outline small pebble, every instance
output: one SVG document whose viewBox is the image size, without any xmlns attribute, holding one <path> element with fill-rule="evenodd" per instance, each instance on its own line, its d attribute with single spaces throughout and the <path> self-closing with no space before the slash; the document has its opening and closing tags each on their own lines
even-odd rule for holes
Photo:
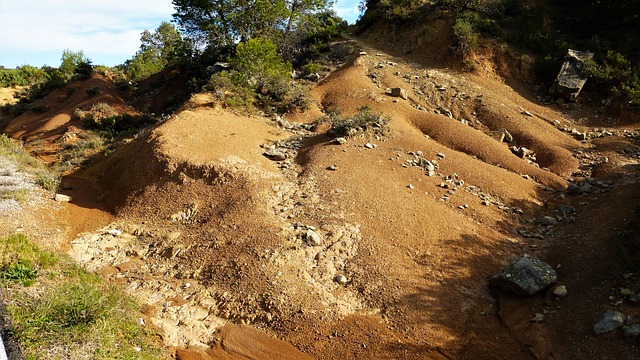
<svg viewBox="0 0 640 360">
<path fill-rule="evenodd" d="M 561 298 L 567 296 L 568 292 L 565 285 L 562 285 L 558 286 L 554 289 L 553 294 Z"/>
</svg>

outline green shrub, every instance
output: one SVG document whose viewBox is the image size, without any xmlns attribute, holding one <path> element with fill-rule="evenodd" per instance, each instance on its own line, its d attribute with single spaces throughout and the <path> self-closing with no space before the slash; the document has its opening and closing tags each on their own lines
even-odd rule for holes
<svg viewBox="0 0 640 360">
<path fill-rule="evenodd" d="M 37 271 L 30 266 L 26 264 L 20 263 L 14 263 L 0 270 L 0 279 L 7 280 L 15 282 L 21 282 L 25 286 L 29 286 L 33 284 L 33 280 L 37 278 Z"/>
<path fill-rule="evenodd" d="M 453 32 L 456 38 L 457 44 L 457 50 L 463 54 L 468 54 L 477 48 L 478 44 L 478 36 L 470 20 L 464 17 L 456 18 L 453 28 Z"/>
<path fill-rule="evenodd" d="M 259 38 L 257 39 L 251 39 L 244 43 L 239 43 L 236 48 L 236 55 L 229 60 L 233 68 L 232 79 L 234 83 L 243 86 L 253 89 L 258 94 L 266 95 L 277 101 L 282 99 L 288 89 L 291 82 L 291 76 L 292 68 L 291 64 L 283 62 L 278 54 L 275 44 L 268 40 Z"/>
<path fill-rule="evenodd" d="M 79 109 L 74 110 L 74 115 L 85 122 L 86 125 L 89 129 L 107 133 L 112 137 L 132 133 L 145 126 L 160 122 L 155 117 L 149 114 L 136 115 L 126 114 L 119 114 L 109 105 L 105 103 L 98 103 L 93 105 L 90 109 L 86 111 Z"/>
<path fill-rule="evenodd" d="M 354 136 L 369 133 L 380 135 L 385 135 L 387 126 L 391 117 L 372 113 L 369 105 L 362 105 L 358 110 L 356 114 L 352 117 L 341 117 L 337 115 L 330 116 L 330 118 L 332 125 L 330 133 L 336 136 Z"/>
<path fill-rule="evenodd" d="M 90 97 L 94 97 L 100 94 L 100 89 L 97 87 L 91 87 L 86 90 L 87 95 Z"/>
<path fill-rule="evenodd" d="M 262 39 L 251 39 L 245 43 L 238 44 L 236 48 L 236 55 L 229 59 L 233 70 L 219 72 L 212 75 L 203 89 L 212 92 L 218 100 L 223 101 L 227 106 L 243 108 L 250 112 L 257 107 L 268 113 L 277 112 L 286 112 L 308 104 L 306 90 L 292 81 L 291 77 L 292 67 L 290 63 L 282 61 L 274 44 L 268 40 Z"/>
<path fill-rule="evenodd" d="M 58 258 L 55 254 L 41 250 L 34 244 L 23 234 L 15 234 L 0 238 L 0 279 L 21 282 L 26 286 L 32 284 L 32 280 L 36 279 L 38 274 L 39 269 L 47 269 L 58 263 Z"/>
<path fill-rule="evenodd" d="M 48 171 L 39 171 L 36 175 L 35 179 L 35 183 L 45 189 L 51 192 L 55 192 L 59 187 L 60 181 L 59 177 L 55 175 Z"/>
<path fill-rule="evenodd" d="M 303 66 L 303 75 L 307 75 L 315 73 L 318 73 L 322 71 L 324 67 L 320 64 L 312 61 L 307 64 Z"/>
</svg>

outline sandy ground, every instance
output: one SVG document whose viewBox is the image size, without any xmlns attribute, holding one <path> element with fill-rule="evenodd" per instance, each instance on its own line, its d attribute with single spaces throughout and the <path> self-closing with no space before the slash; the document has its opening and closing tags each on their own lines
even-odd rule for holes
<svg viewBox="0 0 640 360">
<path fill-rule="evenodd" d="M 580 122 L 570 108 L 539 103 L 532 94 L 519 93 L 498 79 L 427 68 L 350 41 L 354 55 L 312 90 L 316 108 L 284 120 L 248 117 L 218 107 L 201 93 L 173 118 L 120 147 L 109 158 L 70 178 L 72 202 L 67 209 L 71 226 L 70 253 L 85 266 L 119 282 L 147 307 L 148 322 L 158 329 L 180 359 L 236 358 L 296 358 L 351 359 L 386 358 L 426 359 L 569 358 L 638 358 L 637 345 L 618 336 L 596 337 L 589 328 L 610 306 L 638 318 L 637 308 L 614 290 L 621 287 L 640 290 L 636 275 L 627 276 L 610 238 L 638 221 L 638 135 L 603 121 Z M 485 280 L 524 252 L 541 258 L 558 268 L 559 282 L 569 288 L 569 297 L 557 299 L 549 291 L 530 298 L 517 298 L 490 290 Z M 391 117 L 388 134 L 350 137 L 344 145 L 335 143 L 326 123 L 317 127 L 302 125 L 331 110 L 352 115 L 362 104 Z M 74 107 L 92 100 L 50 99 L 50 112 L 22 115 L 5 130 L 26 140 L 55 138 L 64 134 Z M 559 203 L 576 207 L 575 223 L 565 219 L 552 229 L 539 226 L 540 216 L 556 215 Z M 596 176 L 593 192 L 574 196 L 565 191 L 568 184 Z M 431 177 L 414 164 L 422 157 L 438 166 Z M 504 129 L 514 138 L 509 143 L 496 140 L 491 132 Z M 408 98 L 391 97 L 387 88 L 405 88 Z M 511 152 L 510 147 L 526 147 L 533 153 L 523 158 Z M 262 155 L 271 148 L 283 154 L 276 162 Z M 543 323 L 529 321 L 537 313 L 545 313 Z M 104 89 L 103 94 L 116 98 L 116 92 Z"/>
</svg>

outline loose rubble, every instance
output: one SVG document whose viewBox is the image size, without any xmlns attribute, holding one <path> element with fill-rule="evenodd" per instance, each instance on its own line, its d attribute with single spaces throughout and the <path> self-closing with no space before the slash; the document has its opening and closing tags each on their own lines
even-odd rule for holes
<svg viewBox="0 0 640 360">
<path fill-rule="evenodd" d="M 511 292 L 518 295 L 533 295 L 555 283 L 557 276 L 555 270 L 549 265 L 537 259 L 531 257 L 525 254 L 507 267 L 503 269 L 496 275 L 490 278 L 489 282 L 492 287 Z"/>
</svg>

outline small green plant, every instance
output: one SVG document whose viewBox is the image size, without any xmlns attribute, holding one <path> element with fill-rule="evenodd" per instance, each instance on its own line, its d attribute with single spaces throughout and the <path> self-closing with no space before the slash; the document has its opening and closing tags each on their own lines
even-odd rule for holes
<svg viewBox="0 0 640 360">
<path fill-rule="evenodd" d="M 58 188 L 60 182 L 59 177 L 48 171 L 39 171 L 36 175 L 35 179 L 35 183 L 45 189 L 51 192 L 55 192 Z"/>
<path fill-rule="evenodd" d="M 8 189 L 0 189 L 0 200 L 13 200 L 21 203 L 25 201 L 29 198 L 30 193 L 28 189 L 22 188 L 12 188 Z"/>
<path fill-rule="evenodd" d="M 311 62 L 303 66 L 303 75 L 307 75 L 315 73 L 318 73 L 322 71 L 324 67 L 320 64 L 315 62 Z"/>
<path fill-rule="evenodd" d="M 134 320 L 140 310 L 138 305 L 118 288 L 106 284 L 99 276 L 88 273 L 68 258 L 43 251 L 21 233 L 0 238 L 0 255 L 1 262 L 0 279 L 9 290 L 6 294 L 8 303 L 7 312 L 12 326 L 9 333 L 18 343 L 27 359 L 64 358 L 121 359 L 157 359 L 162 357 L 153 335 Z M 29 291 L 24 287 L 38 283 L 37 292 Z"/>
<path fill-rule="evenodd" d="M 24 264 L 32 267 L 46 269 L 56 264 L 59 259 L 55 254 L 40 249 L 23 234 L 18 233 L 12 235 L 0 238 L 0 267 L 4 268 L 19 263 Z"/>
<path fill-rule="evenodd" d="M 356 114 L 352 117 L 341 117 L 337 115 L 330 116 L 330 118 L 332 125 L 330 132 L 336 136 L 354 136 L 367 133 L 373 133 L 379 135 L 386 135 L 386 129 L 391 117 L 383 115 L 372 113 L 369 105 L 362 105 L 358 110 Z"/>
<path fill-rule="evenodd" d="M 97 87 L 93 87 L 86 89 L 86 92 L 89 97 L 94 97 L 100 94 L 100 89 Z"/>
<path fill-rule="evenodd" d="M 464 17 L 455 18 L 455 22 L 453 28 L 454 35 L 456 36 L 457 42 L 457 50 L 464 55 L 466 55 L 470 53 L 477 48 L 478 44 L 478 36 L 475 30 L 473 25 L 469 19 Z"/>
<path fill-rule="evenodd" d="M 37 271 L 30 266 L 26 264 L 20 263 L 14 263 L 1 270 L 0 271 L 0 279 L 13 281 L 14 282 L 21 282 L 25 286 L 29 286 L 33 284 L 33 280 L 37 278 Z"/>
</svg>

